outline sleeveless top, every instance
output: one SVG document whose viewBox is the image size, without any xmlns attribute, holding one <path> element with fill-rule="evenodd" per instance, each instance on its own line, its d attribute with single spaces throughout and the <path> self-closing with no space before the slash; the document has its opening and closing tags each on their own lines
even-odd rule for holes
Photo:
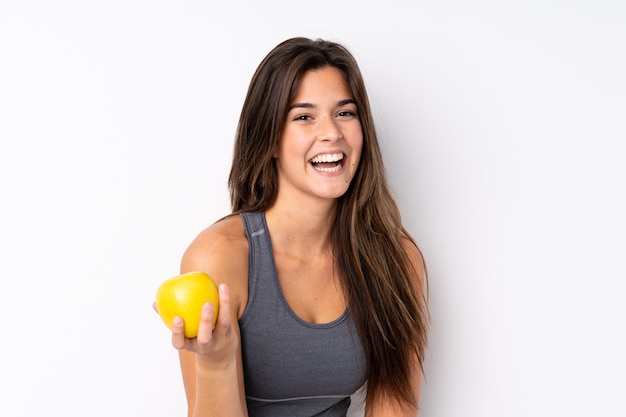
<svg viewBox="0 0 626 417">
<path fill-rule="evenodd" d="M 311 417 L 315 416 L 344 417 L 350 404 L 350 396 L 365 383 L 366 362 L 362 346 L 349 310 L 332 322 L 324 324 L 315 324 L 304 321 L 291 310 L 282 292 L 278 279 L 268 230 L 264 213 L 242 213 L 242 217 L 249 245 L 249 292 L 247 306 L 240 320 L 242 354 L 248 412 L 250 417 Z"/>
</svg>

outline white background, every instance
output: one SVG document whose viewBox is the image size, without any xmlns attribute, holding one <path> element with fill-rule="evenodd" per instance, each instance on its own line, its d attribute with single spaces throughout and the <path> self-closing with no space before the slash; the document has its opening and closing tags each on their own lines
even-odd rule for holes
<svg viewBox="0 0 626 417">
<path fill-rule="evenodd" d="M 200 230 L 228 212 L 227 180 L 236 123 L 250 77 L 263 56 L 281 40 L 299 35 L 337 40 L 349 47 L 360 62 L 369 90 L 391 182 L 407 226 L 421 246 L 428 262 L 433 325 L 422 397 L 423 417 L 626 416 L 626 219 L 626 121 L 626 8 L 621 1 L 354 1 L 280 2 L 138 1 L 3 1 L 0 6 L 0 374 L 0 416 L 182 416 L 186 412 L 176 353 L 170 346 L 168 332 L 150 307 L 157 285 L 177 273 L 182 252 Z"/>
</svg>

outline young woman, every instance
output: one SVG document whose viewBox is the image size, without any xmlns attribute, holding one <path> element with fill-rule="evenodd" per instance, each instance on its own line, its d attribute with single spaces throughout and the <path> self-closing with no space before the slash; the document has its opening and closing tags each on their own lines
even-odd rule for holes
<svg viewBox="0 0 626 417">
<path fill-rule="evenodd" d="M 229 183 L 233 213 L 203 230 L 184 252 L 180 272 L 205 271 L 221 284 L 218 321 L 212 330 L 213 305 L 205 304 L 198 338 L 186 339 L 183 334 L 184 324 L 180 318 L 174 320 L 171 343 L 178 349 L 190 416 L 345 416 L 351 395 L 366 382 L 367 386 L 365 416 L 413 416 L 417 414 L 422 365 L 427 336 L 428 312 L 424 294 L 425 268 L 419 249 L 404 227 L 387 182 L 365 87 L 356 60 L 343 46 L 332 42 L 294 37 L 278 45 L 262 61 L 251 81 L 239 122 Z"/>
</svg>

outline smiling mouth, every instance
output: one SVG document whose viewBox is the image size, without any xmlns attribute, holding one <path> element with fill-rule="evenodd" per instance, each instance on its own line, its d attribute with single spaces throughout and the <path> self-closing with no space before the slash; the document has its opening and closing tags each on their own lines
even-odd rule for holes
<svg viewBox="0 0 626 417">
<path fill-rule="evenodd" d="M 311 159 L 310 162 L 315 170 L 328 173 L 331 173 L 339 171 L 342 168 L 345 155 L 341 152 L 331 154 L 324 154 L 318 155 Z"/>
</svg>

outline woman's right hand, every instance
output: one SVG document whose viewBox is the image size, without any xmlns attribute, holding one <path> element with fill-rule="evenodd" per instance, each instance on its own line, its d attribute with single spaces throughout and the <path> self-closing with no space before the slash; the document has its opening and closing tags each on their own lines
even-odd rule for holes
<svg viewBox="0 0 626 417">
<path fill-rule="evenodd" d="M 185 350 L 196 353 L 196 361 L 198 366 L 218 369 L 234 364 L 236 360 L 237 349 L 239 340 L 231 322 L 233 318 L 231 311 L 229 287 L 225 284 L 219 284 L 219 312 L 215 328 L 213 326 L 214 305 L 208 302 L 203 305 L 198 333 L 196 338 L 185 338 L 184 333 L 184 323 L 182 317 L 175 317 L 172 324 L 172 346 L 179 350 Z"/>
</svg>

